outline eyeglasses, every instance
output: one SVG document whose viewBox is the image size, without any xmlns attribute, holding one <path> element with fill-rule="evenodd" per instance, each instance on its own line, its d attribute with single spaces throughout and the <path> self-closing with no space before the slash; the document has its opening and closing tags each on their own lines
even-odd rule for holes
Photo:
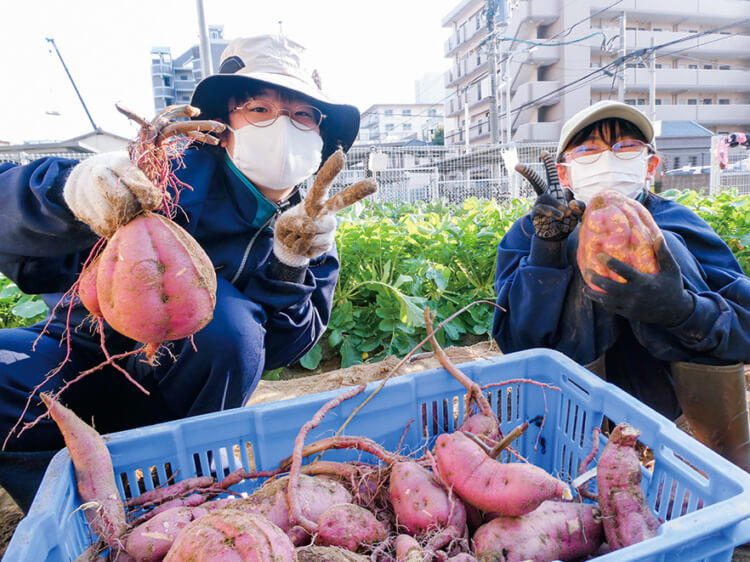
<svg viewBox="0 0 750 562">
<path fill-rule="evenodd" d="M 573 161 L 582 164 L 590 164 L 595 162 L 600 158 L 602 153 L 611 150 L 616 157 L 622 160 L 628 160 L 636 158 L 647 150 L 650 155 L 655 152 L 652 146 L 639 140 L 632 139 L 628 139 L 616 143 L 609 147 L 604 147 L 592 144 L 586 144 L 580 145 L 564 153 L 566 163 Z"/>
<path fill-rule="evenodd" d="M 297 129 L 304 131 L 316 130 L 326 116 L 317 108 L 311 105 L 297 104 L 292 105 L 287 108 L 280 108 L 275 104 L 269 101 L 261 99 L 252 99 L 243 104 L 235 107 L 229 112 L 239 114 L 247 123 L 256 127 L 267 127 L 275 123 L 281 114 L 286 114 Z"/>
</svg>

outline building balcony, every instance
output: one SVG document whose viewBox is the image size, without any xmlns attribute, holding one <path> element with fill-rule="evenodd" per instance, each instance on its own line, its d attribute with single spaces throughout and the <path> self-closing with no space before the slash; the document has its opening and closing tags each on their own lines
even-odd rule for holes
<svg viewBox="0 0 750 562">
<path fill-rule="evenodd" d="M 170 87 L 162 86 L 153 87 L 153 93 L 154 97 L 175 97 L 174 89 Z"/>
<path fill-rule="evenodd" d="M 682 24 L 689 24 L 694 22 L 703 25 L 721 25 L 739 21 L 750 16 L 750 2 L 739 2 L 732 0 L 624 0 L 615 5 L 609 0 L 590 0 L 590 9 L 592 13 L 602 11 L 600 17 L 604 19 L 618 17 L 624 10 L 631 21 L 663 22 L 672 24 L 678 21 Z"/>
<path fill-rule="evenodd" d="M 559 19 L 559 6 L 557 0 L 521 0 L 511 15 L 510 23 L 505 35 L 511 37 L 518 37 L 520 29 L 526 25 L 532 25 L 534 26 L 551 24 Z"/>
<path fill-rule="evenodd" d="M 750 82 L 747 71 L 741 70 L 674 69 L 663 69 L 656 69 L 656 87 L 658 92 L 693 92 L 700 93 L 743 92 L 750 92 Z M 649 69 L 644 68 L 626 68 L 625 73 L 626 91 L 648 92 L 651 78 Z M 612 87 L 612 76 L 604 76 L 591 83 L 591 91 L 609 91 Z"/>
<path fill-rule="evenodd" d="M 151 75 L 161 75 L 166 74 L 170 75 L 174 73 L 171 65 L 164 64 L 160 63 L 151 63 Z"/>
<path fill-rule="evenodd" d="M 518 126 L 513 136 L 513 141 L 556 141 L 559 139 L 563 123 L 560 121 L 552 122 L 529 122 Z"/>
<path fill-rule="evenodd" d="M 726 126 L 730 128 L 746 128 L 750 123 L 750 104 L 710 105 L 681 105 L 656 105 L 656 119 L 664 121 L 689 120 L 695 121 L 704 126 Z"/>
<path fill-rule="evenodd" d="M 192 93 L 193 90 L 196 84 L 195 80 L 174 80 L 174 89 L 179 92 L 183 92 Z"/>
<path fill-rule="evenodd" d="M 468 61 L 466 72 L 458 73 L 458 67 L 454 65 L 450 70 L 445 72 L 444 79 L 444 85 L 449 88 L 465 82 L 474 78 L 481 72 L 486 72 L 488 65 L 486 57 L 477 65 L 475 57 L 471 57 Z"/>
<path fill-rule="evenodd" d="M 687 56 L 713 57 L 730 59 L 735 58 L 746 58 L 750 50 L 750 35 L 736 35 L 730 36 L 719 34 L 709 34 L 700 37 L 679 43 L 679 51 Z M 682 39 L 692 34 L 686 32 L 643 30 L 627 30 L 626 35 L 626 47 L 628 52 L 640 49 L 650 48 L 652 38 L 655 45 Z M 597 55 L 604 54 L 601 48 L 601 36 L 594 36 L 586 42 L 592 49 L 592 54 Z M 600 30 L 608 37 L 614 37 L 619 33 L 619 29 L 612 27 L 605 27 Z M 599 30 L 592 27 L 592 31 Z"/>
<path fill-rule="evenodd" d="M 512 97 L 511 106 L 514 110 L 520 106 L 532 101 L 534 101 L 541 97 L 545 96 L 558 89 L 561 85 L 560 81 L 533 81 L 519 85 L 515 93 Z M 553 95 L 539 102 L 535 102 L 534 106 L 540 106 L 553 105 L 559 101 L 559 95 L 555 96 Z"/>
<path fill-rule="evenodd" d="M 483 38 L 488 32 L 484 19 L 477 30 L 475 21 L 472 17 L 463 28 L 464 32 L 461 32 L 461 28 L 453 33 L 444 43 L 444 57 L 450 57 L 460 50 L 466 45 L 473 43 L 480 38 Z"/>
</svg>

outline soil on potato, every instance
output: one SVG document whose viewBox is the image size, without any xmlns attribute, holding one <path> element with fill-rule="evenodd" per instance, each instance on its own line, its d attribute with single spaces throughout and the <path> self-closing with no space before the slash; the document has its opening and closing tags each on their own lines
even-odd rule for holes
<svg viewBox="0 0 750 562">
<path fill-rule="evenodd" d="M 289 373 L 284 380 L 272 381 L 262 380 L 248 402 L 249 405 L 293 398 L 308 394 L 380 380 L 386 377 L 401 360 L 395 357 L 388 357 L 380 362 L 361 365 L 325 372 L 326 364 L 320 366 L 317 374 L 305 376 L 300 372 Z M 0 559 L 4 554 L 8 543 L 23 514 L 4 490 L 0 487 Z M 445 350 L 453 362 L 457 364 L 500 355 L 501 353 L 494 342 L 484 342 L 465 347 L 450 347 Z M 440 367 L 439 363 L 430 352 L 417 355 L 399 369 L 395 376 Z M 740 547 L 735 550 L 732 562 L 750 562 L 750 547 Z M 680 427 L 689 432 L 689 425 L 678 419 Z M 750 364 L 746 369 L 746 379 L 750 384 Z"/>
</svg>

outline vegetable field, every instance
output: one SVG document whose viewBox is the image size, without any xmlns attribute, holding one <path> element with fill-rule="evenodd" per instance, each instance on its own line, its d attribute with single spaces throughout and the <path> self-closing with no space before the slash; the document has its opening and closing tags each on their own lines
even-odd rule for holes
<svg viewBox="0 0 750 562">
<path fill-rule="evenodd" d="M 443 202 L 397 205 L 368 202 L 340 212 L 337 239 L 342 269 L 334 300 L 334 308 L 328 330 L 321 341 L 299 362 L 302 367 L 313 370 L 318 368 L 323 358 L 332 358 L 343 367 L 378 360 L 387 355 L 405 355 L 425 336 L 423 309 L 425 304 L 437 312 L 438 323 L 467 304 L 480 299 L 494 300 L 494 269 L 497 244 L 513 222 L 529 210 L 530 200 L 513 200 L 501 205 L 493 201 L 469 199 L 457 206 Z M 670 191 L 661 195 L 677 200 L 695 211 L 711 225 L 736 255 L 746 274 L 750 274 L 750 196 L 729 191 L 713 196 L 704 196 L 691 191 Z M 38 297 L 24 294 L 6 278 L 0 275 L 0 328 L 29 325 L 43 318 L 47 308 Z M 489 338 L 493 309 L 488 305 L 476 305 L 450 322 L 439 333 L 440 344 L 453 345 Z"/>
</svg>

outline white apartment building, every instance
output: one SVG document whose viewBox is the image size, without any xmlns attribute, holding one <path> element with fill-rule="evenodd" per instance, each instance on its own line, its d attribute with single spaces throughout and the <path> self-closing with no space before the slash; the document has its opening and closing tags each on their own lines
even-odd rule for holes
<svg viewBox="0 0 750 562">
<path fill-rule="evenodd" d="M 697 33 L 706 34 L 657 49 L 655 63 L 655 120 L 693 120 L 714 132 L 723 133 L 750 128 L 750 23 L 737 23 L 750 17 L 750 2 L 743 0 L 588 0 L 514 0 L 508 27 L 495 27 L 499 38 L 497 58 L 498 109 L 500 140 L 507 127 L 505 65 L 508 59 L 512 139 L 516 141 L 557 140 L 563 123 L 577 111 L 601 99 L 618 99 L 618 78 L 614 68 L 596 71 L 620 57 L 621 13 L 625 14 L 625 53 L 632 52 L 686 38 Z M 446 144 L 464 143 L 468 120 L 469 143 L 489 143 L 489 83 L 486 38 L 488 29 L 485 17 L 486 0 L 462 0 L 441 22 L 453 31 L 444 46 L 445 55 L 454 62 L 445 76 L 446 87 L 453 92 L 446 102 Z M 626 60 L 624 100 L 649 114 L 651 77 L 648 54 Z M 532 43 L 565 43 L 569 44 L 536 46 Z M 576 43 L 571 41 L 594 34 L 590 39 Z M 718 27 L 723 29 L 705 33 Z"/>
<path fill-rule="evenodd" d="M 357 143 L 386 143 L 406 141 L 412 139 L 431 142 L 436 130 L 443 125 L 443 103 L 420 103 L 416 104 L 374 104 L 361 114 L 361 123 Z"/>
</svg>

